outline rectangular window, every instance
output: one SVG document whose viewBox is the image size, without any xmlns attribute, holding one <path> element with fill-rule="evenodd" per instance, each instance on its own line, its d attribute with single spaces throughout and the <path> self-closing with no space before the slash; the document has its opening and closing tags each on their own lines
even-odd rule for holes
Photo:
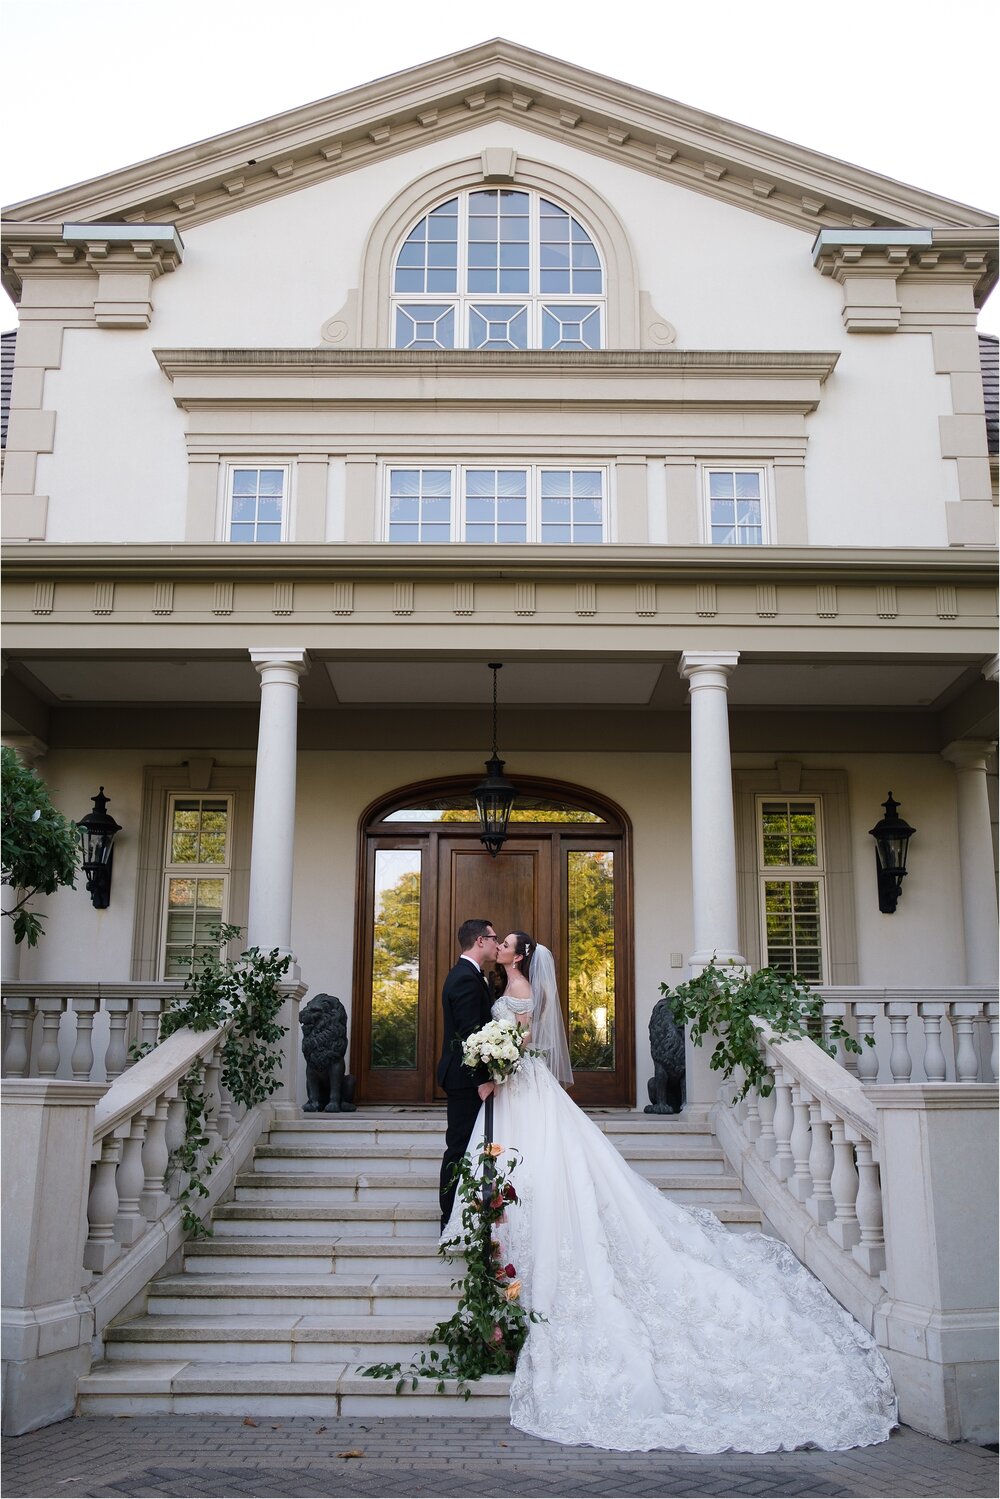
<svg viewBox="0 0 1000 1499">
<path fill-rule="evenodd" d="M 787 974 L 794 974 L 813 985 L 825 981 L 825 878 L 822 853 L 822 829 L 819 803 L 812 799 L 762 797 L 758 799 L 758 872 L 762 921 L 762 947 L 764 962 Z"/>
<path fill-rule="evenodd" d="M 762 468 L 719 468 L 714 466 L 705 469 L 705 488 L 707 512 L 707 533 L 713 545 L 762 545 L 768 540 L 765 474 Z"/>
<path fill-rule="evenodd" d="M 553 468 L 530 465 L 514 467 L 472 464 L 445 468 L 392 467 L 387 470 L 387 540 L 402 544 L 461 542 L 481 545 L 538 543 L 556 545 L 600 544 L 609 539 L 608 471 L 604 468 Z"/>
<path fill-rule="evenodd" d="M 414 1070 L 417 1066 L 421 904 L 421 850 L 377 849 L 375 856 L 375 899 L 372 966 L 371 1029 L 371 1068 Z"/>
<path fill-rule="evenodd" d="M 288 502 L 288 484 L 289 470 L 286 465 L 253 466 L 232 465 L 228 471 L 225 537 L 231 542 L 248 544 L 281 542 L 285 537 Z"/>
<path fill-rule="evenodd" d="M 612 850 L 567 850 L 568 997 L 571 1064 L 575 1069 L 604 1071 L 615 1070 L 615 955 L 614 854 Z"/>
<path fill-rule="evenodd" d="M 170 979 L 186 977 L 196 954 L 214 948 L 211 931 L 227 919 L 231 850 L 232 805 L 229 798 L 176 796 L 169 801 L 165 857 L 162 977 Z"/>
</svg>

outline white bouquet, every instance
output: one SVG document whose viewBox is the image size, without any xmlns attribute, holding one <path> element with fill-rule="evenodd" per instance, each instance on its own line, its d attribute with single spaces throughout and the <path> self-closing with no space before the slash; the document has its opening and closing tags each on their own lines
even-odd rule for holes
<svg viewBox="0 0 1000 1499">
<path fill-rule="evenodd" d="M 463 1043 L 463 1064 L 473 1070 L 480 1066 L 487 1067 L 492 1082 L 499 1083 L 517 1071 L 527 1048 L 525 1033 L 515 1024 L 493 1020 L 469 1036 Z"/>
</svg>

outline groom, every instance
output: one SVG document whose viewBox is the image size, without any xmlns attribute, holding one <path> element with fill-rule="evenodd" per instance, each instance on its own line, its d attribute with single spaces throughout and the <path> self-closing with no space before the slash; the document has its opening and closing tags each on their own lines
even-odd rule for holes
<svg viewBox="0 0 1000 1499">
<path fill-rule="evenodd" d="M 473 919 L 462 922 L 457 935 L 461 952 L 458 961 L 448 974 L 443 985 L 444 1036 L 442 1054 L 437 1073 L 438 1082 L 447 1093 L 447 1133 L 440 1178 L 441 1228 L 445 1228 L 451 1215 L 456 1194 L 455 1169 L 468 1147 L 480 1104 L 495 1090 L 484 1067 L 472 1070 L 462 1064 L 461 1043 L 490 1020 L 491 999 L 483 965 L 496 959 L 499 939 L 490 921 Z"/>
</svg>

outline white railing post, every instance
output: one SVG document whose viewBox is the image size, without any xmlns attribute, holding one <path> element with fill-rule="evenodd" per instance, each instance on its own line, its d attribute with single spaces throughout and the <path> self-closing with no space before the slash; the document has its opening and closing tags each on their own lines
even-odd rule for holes
<svg viewBox="0 0 1000 1499">
<path fill-rule="evenodd" d="M 120 1142 L 111 1134 L 101 1141 L 99 1158 L 94 1167 L 92 1188 L 89 1197 L 87 1213 L 89 1225 L 89 1234 L 84 1251 L 83 1264 L 98 1274 L 103 1274 L 119 1255 L 120 1247 L 115 1237 L 115 1222 L 118 1211 L 118 1196 L 116 1176 L 120 1153 Z"/>
<path fill-rule="evenodd" d="M 776 1103 L 773 1121 L 775 1144 L 774 1154 L 771 1161 L 771 1167 L 778 1180 L 786 1181 L 794 1172 L 794 1161 L 790 1145 L 790 1139 L 794 1121 L 791 1099 L 791 1089 L 790 1080 L 780 1067 L 775 1066 L 774 1070 Z"/>
<path fill-rule="evenodd" d="M 854 1006 L 857 1028 L 857 1037 L 862 1047 L 861 1053 L 856 1055 L 857 1075 L 862 1084 L 873 1083 L 877 1081 L 879 1070 L 879 1062 L 877 1047 L 867 1045 L 862 1037 L 875 1034 L 875 1021 L 881 1008 L 871 1002 L 857 1001 Z"/>
<path fill-rule="evenodd" d="M 918 1004 L 918 1011 L 922 1021 L 924 1033 L 924 1052 L 923 1065 L 925 1077 L 928 1082 L 942 1082 L 946 1080 L 946 1060 L 941 1041 L 942 1024 L 947 1011 L 946 1005 L 942 1003 L 922 1002 Z"/>
<path fill-rule="evenodd" d="M 891 1036 L 890 1069 L 893 1082 L 908 1082 L 912 1073 L 912 1060 L 909 1049 L 907 1032 L 909 1017 L 913 1007 L 909 1002 L 889 1002 L 886 1007 Z"/>
<path fill-rule="evenodd" d="M 136 1002 L 139 1024 L 139 1030 L 137 1040 L 140 1048 L 152 1047 L 158 1042 L 159 1022 L 163 1004 L 162 997 L 140 996 Z"/>
<path fill-rule="evenodd" d="M 73 997 L 71 1003 L 76 1019 L 76 1030 L 75 1041 L 71 1059 L 71 1069 L 74 1080 L 89 1081 L 92 1077 L 94 1065 L 93 1040 L 93 1027 L 99 1000 L 95 997 Z"/>
<path fill-rule="evenodd" d="M 809 1158 L 809 1169 L 813 1184 L 813 1192 L 806 1204 L 807 1209 L 818 1224 L 825 1224 L 833 1217 L 835 1207 L 830 1184 L 834 1165 L 834 1155 L 829 1121 L 824 1117 L 822 1106 L 818 1100 L 812 1099 L 809 1105 L 809 1112 L 811 1132 L 811 1146 Z"/>
<path fill-rule="evenodd" d="M 979 1078 L 979 1058 L 975 1038 L 976 1022 L 983 1009 L 981 1003 L 957 1002 L 950 1005 L 952 1027 L 955 1040 L 956 1077 L 959 1082 L 977 1082 Z"/>
<path fill-rule="evenodd" d="M 163 1094 L 147 1112 L 147 1127 L 142 1149 L 142 1160 L 144 1176 L 140 1207 L 148 1222 L 155 1222 L 169 1206 L 170 1198 L 165 1181 L 169 1166 L 169 1151 L 166 1139 L 166 1126 L 170 1100 Z"/>
<path fill-rule="evenodd" d="M 87 1190 L 96 1104 L 105 1091 L 103 1087 L 66 1081 L 7 1078 L 2 1099 L 4 1230 L 3 1345 L 4 1431 L 15 1435 L 73 1415 L 78 1377 L 89 1370 L 94 1315 L 82 1293 Z"/>
<path fill-rule="evenodd" d="M 793 1125 L 789 1141 L 793 1164 L 793 1171 L 788 1183 L 789 1190 L 798 1201 L 805 1202 L 812 1196 L 813 1186 L 809 1168 L 811 1144 L 809 1096 L 796 1081 L 792 1088 Z"/>
<path fill-rule="evenodd" d="M 996 1354 L 997 1320 L 997 1088 L 991 1085 L 940 1083 L 879 1086 L 867 1094 L 877 1113 L 885 1239 L 887 1297 L 875 1312 L 875 1335 L 889 1362 L 905 1423 L 944 1441 L 995 1441 L 997 1397 Z"/>
<path fill-rule="evenodd" d="M 139 1204 L 144 1188 L 145 1174 L 142 1161 L 142 1148 L 146 1131 L 146 1119 L 140 1114 L 132 1119 L 120 1132 L 122 1143 L 121 1157 L 116 1176 L 118 1207 L 115 1223 L 115 1236 L 121 1246 L 128 1246 L 136 1242 L 146 1231 L 146 1221 Z"/>
<path fill-rule="evenodd" d="M 991 1036 L 990 1068 L 993 1082 L 997 1082 L 1000 1077 L 1000 1003 L 991 1002 L 986 1004 L 985 1012 Z"/>
<path fill-rule="evenodd" d="M 115 997 L 104 998 L 103 1007 L 108 1016 L 109 1033 L 104 1065 L 106 1077 L 109 1083 L 122 1074 L 128 1064 L 127 1041 L 126 1036 L 131 1000 L 126 997 Z"/>
<path fill-rule="evenodd" d="M 860 1230 L 860 1241 L 852 1247 L 852 1254 L 869 1275 L 876 1275 L 885 1268 L 885 1248 L 883 1236 L 883 1222 L 882 1199 L 878 1165 L 874 1161 L 871 1142 L 862 1135 L 858 1135 L 855 1144 L 859 1184 L 856 1202 L 856 1212 Z"/>
<path fill-rule="evenodd" d="M 768 1094 L 760 1093 L 758 1097 L 758 1111 L 760 1119 L 760 1129 L 755 1145 L 756 1152 L 763 1161 L 770 1162 L 774 1154 L 776 1143 L 773 1123 L 776 1106 L 776 1100 L 773 1088 Z"/>
</svg>

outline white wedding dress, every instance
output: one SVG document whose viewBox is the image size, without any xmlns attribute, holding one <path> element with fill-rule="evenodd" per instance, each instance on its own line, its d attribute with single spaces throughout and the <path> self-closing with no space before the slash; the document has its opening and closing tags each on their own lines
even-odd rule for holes
<svg viewBox="0 0 1000 1499">
<path fill-rule="evenodd" d="M 559 1442 L 626 1451 L 663 1448 L 700 1453 L 773 1451 L 810 1445 L 833 1451 L 883 1442 L 896 1423 L 896 1404 L 888 1368 L 871 1338 L 779 1241 L 760 1234 L 731 1235 L 711 1212 L 679 1206 L 630 1169 L 596 1125 L 573 1103 L 542 1060 L 528 1057 L 494 1095 L 494 1140 L 521 1153 L 511 1177 L 520 1199 L 501 1228 L 503 1259 L 512 1262 L 522 1283 L 522 1303 L 546 1319 L 532 1324 L 511 1384 L 511 1423 L 524 1432 Z M 500 998 L 492 1008 L 495 1020 L 525 1019 L 534 1002 Z M 441 1240 L 460 1238 L 460 1202 Z M 469 1151 L 477 1159 L 484 1133 L 481 1110 Z"/>
</svg>

